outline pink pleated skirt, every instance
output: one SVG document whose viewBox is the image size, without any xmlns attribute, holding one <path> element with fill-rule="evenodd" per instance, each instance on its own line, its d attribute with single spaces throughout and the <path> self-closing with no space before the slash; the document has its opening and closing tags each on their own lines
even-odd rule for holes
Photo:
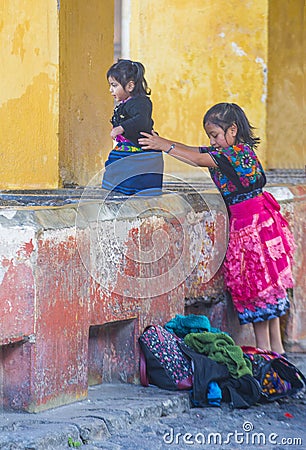
<svg viewBox="0 0 306 450">
<path fill-rule="evenodd" d="M 246 310 L 253 312 L 270 308 L 287 297 L 287 289 L 293 287 L 292 265 L 294 248 L 294 240 L 287 222 L 280 212 L 280 206 L 271 194 L 264 192 L 262 195 L 230 206 L 230 238 L 224 265 L 226 286 L 231 295 L 233 303 L 238 313 L 242 313 Z"/>
</svg>

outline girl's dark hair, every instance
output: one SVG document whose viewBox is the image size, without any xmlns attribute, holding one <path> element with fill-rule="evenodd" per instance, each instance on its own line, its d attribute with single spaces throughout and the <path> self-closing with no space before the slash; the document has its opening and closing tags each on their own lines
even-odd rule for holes
<svg viewBox="0 0 306 450">
<path fill-rule="evenodd" d="M 237 132 L 236 141 L 239 143 L 244 143 L 248 144 L 253 147 L 256 148 L 260 141 L 260 138 L 255 136 L 254 133 L 255 128 L 250 124 L 244 112 L 241 107 L 236 104 L 232 103 L 218 103 L 209 109 L 204 116 L 203 123 L 204 128 L 206 123 L 210 122 L 222 128 L 226 132 L 232 126 L 230 125 L 236 124 L 237 128 Z"/>
<path fill-rule="evenodd" d="M 117 63 L 113 64 L 107 72 L 107 79 L 110 77 L 114 78 L 125 89 L 128 82 L 133 81 L 135 85 L 134 89 L 131 93 L 131 96 L 142 95 L 150 95 L 151 92 L 144 77 L 145 69 L 143 65 L 139 62 L 135 62 L 130 60 L 122 59 L 118 59 Z"/>
</svg>

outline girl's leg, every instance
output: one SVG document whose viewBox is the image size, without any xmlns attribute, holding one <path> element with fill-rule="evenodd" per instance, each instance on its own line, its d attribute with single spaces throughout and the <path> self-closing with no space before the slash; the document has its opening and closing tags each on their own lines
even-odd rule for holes
<svg viewBox="0 0 306 450">
<path fill-rule="evenodd" d="M 267 321 L 261 321 L 263 322 L 259 322 L 253 323 L 253 327 L 255 335 L 256 347 L 267 350 L 271 350 L 270 341 L 269 322 Z"/>
<path fill-rule="evenodd" d="M 279 318 L 275 318 L 270 320 L 269 321 L 269 333 L 270 337 L 271 349 L 273 351 L 281 354 L 285 352 L 282 342 L 281 333 L 280 323 L 280 319 Z"/>
</svg>

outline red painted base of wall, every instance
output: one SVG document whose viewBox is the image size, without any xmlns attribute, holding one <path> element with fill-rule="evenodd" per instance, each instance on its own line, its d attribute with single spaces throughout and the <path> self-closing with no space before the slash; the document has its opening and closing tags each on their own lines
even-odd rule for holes
<svg viewBox="0 0 306 450">
<path fill-rule="evenodd" d="M 118 263 L 121 268 L 121 276 L 114 276 L 112 289 L 106 289 L 104 284 L 97 281 L 96 275 L 112 279 L 98 258 L 90 259 L 100 241 L 94 241 L 86 227 L 75 230 L 75 207 L 19 211 L 0 216 L 0 308 L 0 391 L 2 406 L 6 408 L 35 412 L 87 398 L 88 385 L 109 381 L 138 383 L 138 336 L 146 325 L 153 323 L 164 324 L 177 314 L 199 313 L 207 315 L 213 325 L 231 333 L 236 343 L 254 345 L 252 326 L 241 327 L 229 302 L 215 300 L 223 291 L 222 269 L 208 283 L 202 278 L 207 266 L 206 252 L 214 238 L 210 225 L 205 222 L 206 232 L 202 257 L 192 274 L 169 291 L 168 287 L 177 275 L 176 269 L 164 278 L 160 295 L 145 297 L 139 288 L 133 291 L 130 281 L 132 276 L 159 277 L 178 261 L 181 243 L 177 236 L 176 224 L 162 217 L 127 218 L 120 224 L 121 236 L 126 243 L 126 252 Z M 291 351 L 306 352 L 306 308 L 305 304 L 306 280 L 305 274 L 306 260 L 305 218 L 306 214 L 306 186 L 289 187 L 292 198 L 281 203 L 283 211 L 290 223 L 295 235 L 297 246 L 294 272 L 295 280 L 290 313 L 285 319 L 283 326 L 286 348 Z M 164 248 L 165 242 L 164 234 L 155 234 L 156 226 L 162 222 L 162 230 L 170 236 L 168 251 L 159 259 L 157 266 L 137 262 L 137 249 L 145 249 L 154 233 L 156 249 Z M 100 258 L 107 249 L 110 258 L 116 257 L 114 245 L 102 229 L 101 239 L 103 243 Z M 183 225 L 185 218 L 190 230 L 187 236 L 192 236 L 202 218 L 197 219 L 198 209 L 189 222 L 184 216 L 180 220 Z M 79 249 L 79 245 L 90 260 L 84 265 Z M 196 307 L 191 298 L 199 300 Z M 208 303 L 210 298 L 214 298 L 212 304 Z"/>
<path fill-rule="evenodd" d="M 78 249 L 73 221 L 71 228 L 62 225 L 57 228 L 44 225 L 37 230 L 37 226 L 23 232 L 21 226 L 9 228 L 10 240 L 5 235 L 1 244 L 2 280 L 0 287 L 0 301 L 2 312 L 0 320 L 0 369 L 1 379 L 0 392 L 3 408 L 35 412 L 87 398 L 88 385 L 109 381 L 138 383 L 138 337 L 142 329 L 150 323 L 164 324 L 177 313 L 184 314 L 184 291 L 182 286 L 178 286 L 169 293 L 150 298 L 137 298 L 117 294 L 105 289 L 93 278 L 84 265 Z M 84 246 L 90 248 L 90 235 L 81 229 L 78 236 Z M 140 268 L 129 264 L 129 274 Z M 43 218 L 36 212 L 37 220 Z M 166 266 L 171 262 L 164 260 Z"/>
</svg>

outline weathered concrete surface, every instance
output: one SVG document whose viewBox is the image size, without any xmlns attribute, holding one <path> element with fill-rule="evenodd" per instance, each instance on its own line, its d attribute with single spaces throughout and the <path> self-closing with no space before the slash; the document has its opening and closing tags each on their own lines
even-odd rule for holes
<svg viewBox="0 0 306 450">
<path fill-rule="evenodd" d="M 5 407 L 34 412 L 75 401 L 87 397 L 88 385 L 104 382 L 121 381 L 131 383 L 138 383 L 138 355 L 137 338 L 141 330 L 150 323 L 164 323 L 177 314 L 194 312 L 207 315 L 213 325 L 231 333 L 237 344 L 254 344 L 252 326 L 240 326 L 230 302 L 224 294 L 221 262 L 226 243 L 226 223 L 219 196 L 209 190 L 205 193 L 209 208 L 200 195 L 200 183 L 195 190 L 178 195 L 172 193 L 152 199 L 132 199 L 114 198 L 109 202 L 102 200 L 100 189 L 81 199 L 73 196 L 71 204 L 60 205 L 49 195 L 47 206 L 5 207 L 0 209 L 0 303 L 3 313 L 0 318 L 0 353 L 1 401 Z M 287 350 L 305 352 L 305 327 L 306 319 L 304 299 L 305 285 L 305 186 L 289 186 L 268 187 L 280 202 L 283 211 L 294 231 L 298 248 L 295 257 L 295 286 L 292 296 L 290 313 L 282 323 Z"/>
<path fill-rule="evenodd" d="M 192 448 L 234 449 L 245 448 L 267 449 L 286 448 L 300 449 L 305 448 L 306 438 L 305 425 L 306 415 L 306 396 L 302 394 L 297 398 L 287 399 L 269 404 L 256 405 L 246 410 L 230 410 L 227 403 L 222 403 L 221 408 L 190 408 L 188 393 L 164 391 L 154 387 L 146 388 L 129 384 L 104 384 L 89 388 L 88 399 L 51 410 L 32 414 L 3 411 L 0 415 L 0 450 L 58 450 L 70 448 L 68 442 L 80 445 L 79 449 L 145 450 L 175 448 L 183 449 Z M 214 441 L 198 444 L 190 444 L 190 440 L 204 436 L 208 439 L 210 433 L 219 434 L 225 441 L 229 433 L 236 433 L 241 433 L 226 445 L 214 445 Z M 306 374 L 306 354 L 294 354 L 289 357 Z M 255 433 L 262 433 L 260 441 L 255 440 L 252 445 L 246 441 L 247 436 L 256 438 Z M 288 439 L 288 445 L 277 445 L 283 438 Z M 182 439 L 186 433 L 190 433 L 189 444 Z M 274 440 L 269 442 L 270 433 L 275 433 Z M 299 439 L 294 446 L 293 439 Z"/>
<path fill-rule="evenodd" d="M 44 450 L 56 448 L 68 448 L 68 441 L 69 437 L 76 441 L 89 443 L 93 441 L 104 441 L 112 435 L 123 432 L 133 427 L 137 423 L 147 423 L 159 417 L 177 413 L 183 413 L 189 410 L 188 394 L 164 391 L 154 387 L 148 388 L 133 385 L 121 384 L 102 384 L 104 385 L 89 388 L 89 396 L 87 400 L 33 415 L 23 413 L 3 412 L 0 416 L 0 449 L 22 449 L 29 448 L 37 450 Z"/>
<path fill-rule="evenodd" d="M 296 245 L 294 272 L 294 277 L 295 283 L 291 300 L 292 306 L 288 320 L 286 332 L 286 337 L 288 348 L 292 351 L 302 351 L 306 352 L 306 304 L 305 300 L 306 296 L 306 275 L 305 271 L 306 265 L 306 184 L 302 185 L 289 187 L 294 197 L 293 206 L 293 211 L 288 211 L 289 218 L 294 234 Z"/>
<path fill-rule="evenodd" d="M 223 202 L 214 194 L 209 194 L 212 206 L 210 212 L 198 193 L 190 194 L 187 199 L 173 193 L 150 199 L 112 199 L 111 203 L 101 199 L 101 189 L 99 198 L 82 198 L 78 203 L 61 206 L 16 207 L 0 209 L 0 253 L 1 272 L 0 297 L 3 314 L 0 318 L 0 338 L 1 396 L 4 407 L 35 412 L 81 399 L 87 396 L 88 385 L 117 380 L 132 383 L 138 382 L 138 354 L 137 339 L 142 329 L 150 323 L 165 323 L 176 314 L 184 314 L 184 281 L 202 257 L 208 270 L 214 271 L 213 254 L 221 261 L 219 245 L 213 245 L 216 230 L 226 239 L 226 216 L 222 214 Z"/>
</svg>

